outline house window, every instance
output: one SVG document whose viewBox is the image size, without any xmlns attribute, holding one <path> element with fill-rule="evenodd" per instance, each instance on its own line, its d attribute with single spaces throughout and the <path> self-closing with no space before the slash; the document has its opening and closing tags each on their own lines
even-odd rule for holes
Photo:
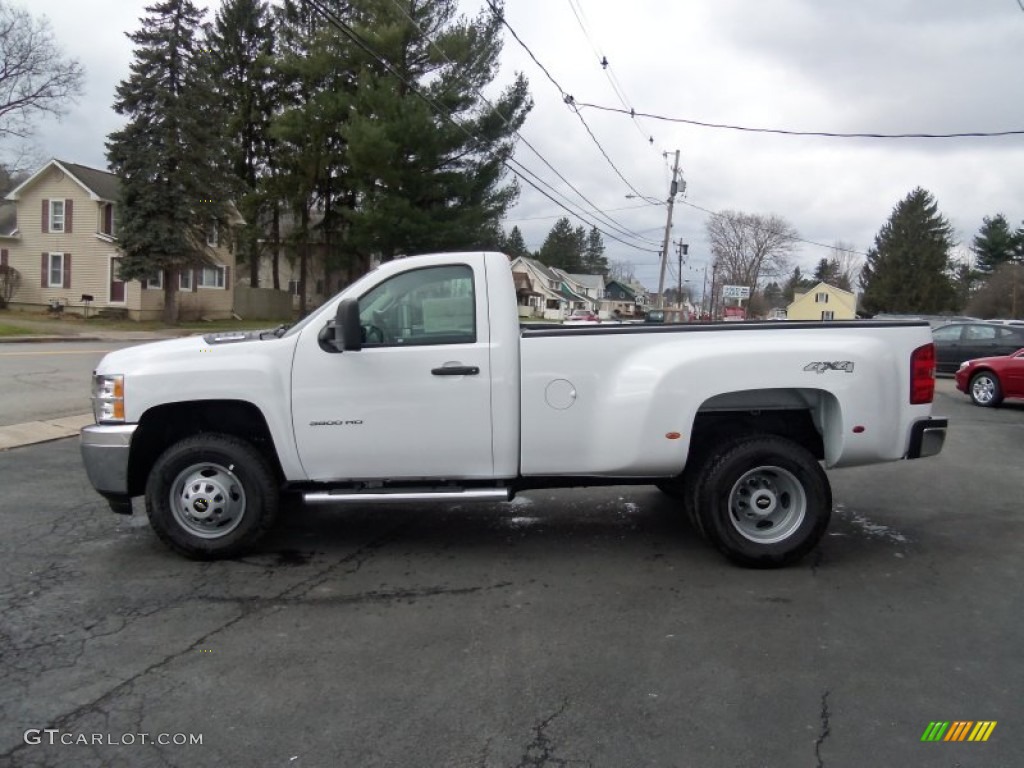
<svg viewBox="0 0 1024 768">
<path fill-rule="evenodd" d="M 819 292 L 815 294 L 815 303 L 828 303 L 829 299 L 829 294 L 826 292 Z"/>
<path fill-rule="evenodd" d="M 163 271 L 159 271 L 147 278 L 146 284 L 147 289 L 163 289 Z"/>
<path fill-rule="evenodd" d="M 829 321 L 834 319 L 834 311 L 821 311 L 821 321 Z"/>
<path fill-rule="evenodd" d="M 65 204 L 63 200 L 50 200 L 49 225 L 49 232 L 63 232 L 65 219 Z"/>
<path fill-rule="evenodd" d="M 211 247 L 217 247 L 219 241 L 218 222 L 214 219 L 212 219 L 207 230 L 207 245 Z M 201 287 L 202 283 L 200 283 Z"/>
<path fill-rule="evenodd" d="M 316 287 L 316 295 L 323 295 L 324 289 L 324 283 L 323 279 L 317 279 L 315 289 Z"/>
<path fill-rule="evenodd" d="M 101 233 L 112 236 L 114 233 L 113 203 L 107 203 L 102 206 L 101 225 Z"/>
<path fill-rule="evenodd" d="M 224 288 L 225 280 L 225 274 L 224 267 L 205 267 L 199 272 L 198 288 Z"/>
<path fill-rule="evenodd" d="M 56 288 L 62 288 L 64 283 L 64 253 L 49 253 L 48 278 L 48 283 L 47 287 Z"/>
<path fill-rule="evenodd" d="M 192 290 L 193 274 L 191 269 L 183 269 L 179 271 L 179 290 L 190 291 Z"/>
<path fill-rule="evenodd" d="M 289 280 L 288 287 L 288 292 L 293 296 L 300 296 L 300 289 L 299 291 L 300 281 L 292 279 L 294 280 Z"/>
</svg>

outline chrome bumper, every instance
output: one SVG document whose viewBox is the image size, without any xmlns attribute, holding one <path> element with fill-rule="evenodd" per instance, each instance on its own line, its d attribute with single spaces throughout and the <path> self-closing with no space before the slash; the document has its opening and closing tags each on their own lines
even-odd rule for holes
<svg viewBox="0 0 1024 768">
<path fill-rule="evenodd" d="M 912 425 L 910 443 L 907 458 L 912 459 L 928 457 L 940 453 L 943 447 L 949 420 L 933 418 L 916 422 Z"/>
<path fill-rule="evenodd" d="M 84 465 L 90 482 L 97 491 L 106 496 L 126 496 L 128 492 L 128 471 L 131 440 L 137 425 L 91 425 L 82 429 L 80 447 Z"/>
</svg>

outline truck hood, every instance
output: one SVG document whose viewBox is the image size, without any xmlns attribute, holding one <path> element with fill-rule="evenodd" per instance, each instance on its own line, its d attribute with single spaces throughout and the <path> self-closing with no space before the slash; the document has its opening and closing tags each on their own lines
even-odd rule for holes
<svg viewBox="0 0 1024 768">
<path fill-rule="evenodd" d="M 196 335 L 138 345 L 108 353 L 97 366 L 96 374 L 129 374 L 150 369 L 155 366 L 164 367 L 172 366 L 179 369 L 192 367 L 193 361 L 196 366 L 206 368 L 211 355 L 223 352 L 225 357 L 251 353 L 256 345 L 280 340 L 268 330 Z"/>
</svg>

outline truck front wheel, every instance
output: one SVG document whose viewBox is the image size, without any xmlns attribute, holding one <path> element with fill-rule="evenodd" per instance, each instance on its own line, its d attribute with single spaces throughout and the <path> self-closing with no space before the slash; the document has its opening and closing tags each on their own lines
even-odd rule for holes
<svg viewBox="0 0 1024 768">
<path fill-rule="evenodd" d="M 175 551 L 193 559 L 210 559 L 230 557 L 243 553 L 257 542 L 273 524 L 279 504 L 279 493 L 273 470 L 266 458 L 245 441 L 230 435 L 204 434 L 185 439 L 171 446 L 158 458 L 149 475 L 146 487 L 146 508 L 151 526 L 162 541 Z"/>
<path fill-rule="evenodd" d="M 762 568 L 780 567 L 797 561 L 817 545 L 829 524 L 832 502 L 830 484 L 819 463 L 809 451 L 791 440 L 773 436 L 759 436 L 728 444 L 707 463 L 696 490 L 697 512 L 705 534 L 729 559 L 743 566 Z"/>
</svg>

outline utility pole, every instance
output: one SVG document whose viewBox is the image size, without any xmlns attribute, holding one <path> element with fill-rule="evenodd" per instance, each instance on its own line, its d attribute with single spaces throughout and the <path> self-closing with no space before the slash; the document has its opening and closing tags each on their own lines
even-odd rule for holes
<svg viewBox="0 0 1024 768">
<path fill-rule="evenodd" d="M 664 298 L 665 276 L 667 264 L 674 204 L 674 200 L 679 188 L 678 178 L 680 150 L 676 150 L 668 203 L 667 217 L 661 253 L 661 260 L 658 293 L 658 308 L 664 308 L 665 304 Z"/>
<path fill-rule="evenodd" d="M 681 239 L 677 244 L 678 262 L 678 274 L 677 297 L 677 303 L 680 309 L 683 309 L 682 290 L 683 280 L 682 275 L 683 261 L 683 257 L 688 254 L 688 244 L 684 244 Z"/>
</svg>

